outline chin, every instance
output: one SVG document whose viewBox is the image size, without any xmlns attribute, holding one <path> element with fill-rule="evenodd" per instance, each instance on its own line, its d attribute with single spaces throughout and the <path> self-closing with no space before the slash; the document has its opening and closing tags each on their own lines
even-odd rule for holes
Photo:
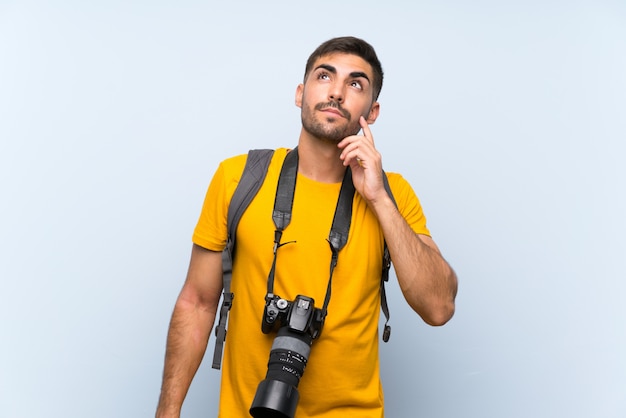
<svg viewBox="0 0 626 418">
<path fill-rule="evenodd" d="M 302 122 L 302 126 L 307 133 L 326 142 L 337 143 L 349 136 L 357 134 L 360 129 L 360 125 L 352 126 L 349 122 L 346 124 L 341 124 L 338 118 L 327 118 L 323 121 L 317 120 L 307 120 L 303 117 Z"/>
</svg>

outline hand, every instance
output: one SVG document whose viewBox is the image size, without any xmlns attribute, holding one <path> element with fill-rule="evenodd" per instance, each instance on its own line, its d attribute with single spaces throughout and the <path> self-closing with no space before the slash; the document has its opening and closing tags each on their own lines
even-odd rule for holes
<svg viewBox="0 0 626 418">
<path fill-rule="evenodd" d="M 387 196 L 382 179 L 382 157 L 375 147 L 372 133 L 367 122 L 362 115 L 359 120 L 363 135 L 353 135 L 345 138 L 337 145 L 342 150 L 340 157 L 343 162 L 344 166 L 351 166 L 353 181 L 356 190 L 369 202 L 374 202 L 382 196 Z"/>
</svg>

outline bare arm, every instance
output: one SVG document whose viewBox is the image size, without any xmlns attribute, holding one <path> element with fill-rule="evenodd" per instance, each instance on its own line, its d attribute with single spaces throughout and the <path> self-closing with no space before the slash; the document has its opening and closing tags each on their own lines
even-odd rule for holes
<svg viewBox="0 0 626 418">
<path fill-rule="evenodd" d="M 200 364 L 207 346 L 209 335 L 214 323 L 222 288 L 222 274 L 221 253 L 207 250 L 194 244 L 192 251 L 189 269 L 185 283 L 176 302 L 168 333 L 163 379 L 159 402 L 156 414 L 156 418 L 179 417 L 182 405 L 192 380 Z"/>
<path fill-rule="evenodd" d="M 457 276 L 442 256 L 437 246 L 430 236 L 415 234 L 396 208 L 391 199 L 384 197 L 371 205 L 379 220 L 388 246 L 400 287 L 405 298 L 414 311 L 418 313 L 427 324 L 434 325 L 443 325 L 453 316 L 455 308 L 455 300 L 457 289 Z"/>
<path fill-rule="evenodd" d="M 455 299 L 458 285 L 456 274 L 442 256 L 435 242 L 428 236 L 415 234 L 399 212 L 385 190 L 382 179 L 382 158 L 374 146 L 372 134 L 365 119 L 361 118 L 362 135 L 348 136 L 337 145 L 342 149 L 341 155 L 344 165 L 351 166 L 355 188 L 362 195 L 376 215 L 384 234 L 403 295 L 413 310 L 419 314 L 426 323 L 433 325 L 443 325 L 453 316 L 455 308 Z"/>
</svg>

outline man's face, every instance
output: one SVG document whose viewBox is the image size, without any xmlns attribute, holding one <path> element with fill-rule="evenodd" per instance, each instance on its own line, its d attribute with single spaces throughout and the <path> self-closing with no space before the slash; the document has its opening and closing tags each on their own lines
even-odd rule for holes
<svg viewBox="0 0 626 418">
<path fill-rule="evenodd" d="M 318 138 L 337 142 L 348 136 L 357 134 L 360 130 L 359 119 L 363 115 L 369 124 L 374 123 L 379 113 L 379 104 L 373 100 L 373 72 L 371 66 L 364 60 L 356 55 L 341 53 L 334 53 L 318 58 L 314 64 L 304 83 L 298 86 L 296 94 L 296 105 L 301 108 L 302 125 L 305 131 Z"/>
</svg>

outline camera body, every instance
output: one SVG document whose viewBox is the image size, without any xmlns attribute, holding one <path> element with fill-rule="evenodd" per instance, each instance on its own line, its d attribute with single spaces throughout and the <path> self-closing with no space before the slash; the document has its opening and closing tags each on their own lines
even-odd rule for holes
<svg viewBox="0 0 626 418">
<path fill-rule="evenodd" d="M 320 335 L 324 321 L 322 310 L 314 307 L 314 299 L 303 295 L 298 295 L 294 301 L 288 301 L 276 295 L 268 295 L 262 321 L 262 332 L 268 334 L 281 328 L 286 326 L 290 331 L 302 334 L 308 333 L 312 339 L 316 339 Z"/>
<path fill-rule="evenodd" d="M 266 334 L 277 331 L 270 353 L 266 377 L 259 385 L 249 413 L 255 418 L 277 417 L 282 418 L 293 418 L 299 398 L 297 387 L 303 374 L 314 339 L 318 338 L 321 333 L 324 321 L 324 315 L 321 309 L 315 308 L 313 299 L 299 294 L 292 302 L 272 294 L 267 294 L 262 321 L 262 332 Z"/>
</svg>

